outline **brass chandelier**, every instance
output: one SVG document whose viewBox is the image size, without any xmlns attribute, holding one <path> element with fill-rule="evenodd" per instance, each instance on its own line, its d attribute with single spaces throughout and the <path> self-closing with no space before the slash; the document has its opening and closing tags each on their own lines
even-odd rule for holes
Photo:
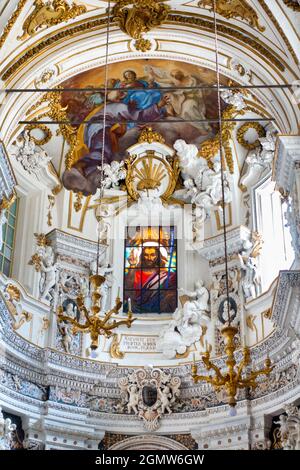
<svg viewBox="0 0 300 470">
<path fill-rule="evenodd" d="M 218 110 L 219 132 L 219 146 L 221 166 L 222 201 L 221 206 L 223 218 L 223 226 L 225 265 L 225 270 L 226 292 L 228 318 L 227 325 L 222 328 L 221 333 L 224 338 L 226 359 L 225 362 L 227 368 L 225 372 L 210 360 L 210 352 L 208 351 L 202 355 L 202 360 L 207 371 L 214 370 L 214 375 L 198 375 L 194 356 L 192 367 L 192 377 L 195 383 L 202 381 L 209 383 L 217 392 L 224 390 L 226 394 L 230 408 L 230 415 L 234 416 L 236 414 L 237 394 L 240 389 L 253 388 L 257 387 L 257 377 L 264 375 L 269 376 L 274 367 L 268 357 L 265 362 L 265 367 L 259 370 L 249 370 L 251 362 L 251 356 L 249 347 L 244 346 L 243 351 L 243 358 L 238 365 L 235 357 L 235 353 L 237 349 L 237 343 L 236 339 L 239 329 L 231 324 L 230 307 L 227 242 L 225 203 L 224 172 L 224 163 L 222 133 L 223 129 L 222 124 L 222 114 L 221 109 L 220 86 L 219 55 L 218 46 L 218 35 L 216 15 L 216 0 L 214 0 L 213 4 L 215 43 Z"/>
<path fill-rule="evenodd" d="M 119 296 L 119 291 L 115 300 L 115 304 L 113 308 L 107 312 L 101 317 L 102 311 L 105 306 L 100 305 L 102 296 L 100 292 L 102 286 L 105 281 L 105 277 L 99 274 L 100 242 L 101 206 L 103 195 L 103 178 L 105 138 L 105 133 L 103 131 L 102 144 L 100 176 L 100 196 L 99 211 L 100 215 L 97 219 L 98 223 L 97 262 L 96 274 L 89 276 L 90 290 L 89 288 L 92 306 L 88 309 L 85 304 L 85 300 L 81 292 L 76 299 L 80 315 L 79 320 L 63 314 L 63 306 L 59 306 L 57 312 L 58 321 L 68 323 L 72 325 L 72 333 L 75 334 L 80 331 L 85 333 L 89 333 L 91 338 L 90 350 L 96 350 L 99 345 L 99 336 L 103 336 L 109 338 L 114 330 L 120 326 L 125 324 L 129 329 L 135 320 L 132 316 L 131 305 L 129 301 L 127 317 L 121 320 L 111 320 L 112 315 L 118 314 L 122 306 L 121 300 Z M 108 15 L 106 35 L 105 75 L 104 97 L 103 110 L 104 108 L 103 121 L 103 126 L 105 129 L 106 121 L 107 95 L 108 91 L 108 55 L 110 22 L 110 0 L 108 1 Z M 80 322 L 83 317 L 84 321 Z"/>
<path fill-rule="evenodd" d="M 135 319 L 132 316 L 132 312 L 130 308 L 128 310 L 127 318 L 122 320 L 111 320 L 112 314 L 118 314 L 122 306 L 122 303 L 118 294 L 116 298 L 114 307 L 106 313 L 105 313 L 103 318 L 100 317 L 101 307 L 101 294 L 99 291 L 101 286 L 105 281 L 105 277 L 98 274 L 90 276 L 90 285 L 92 305 L 90 311 L 85 305 L 83 296 L 81 293 L 77 298 L 77 304 L 80 314 L 79 321 L 77 319 L 64 315 L 62 306 L 58 306 L 58 321 L 70 323 L 72 326 L 72 333 L 75 334 L 80 331 L 85 333 L 89 333 L 91 337 L 91 350 L 96 350 L 99 345 L 99 336 L 103 336 L 108 338 L 113 334 L 112 331 L 121 325 L 126 325 L 129 329 Z M 85 319 L 84 324 L 80 322 L 81 317 Z"/>
</svg>

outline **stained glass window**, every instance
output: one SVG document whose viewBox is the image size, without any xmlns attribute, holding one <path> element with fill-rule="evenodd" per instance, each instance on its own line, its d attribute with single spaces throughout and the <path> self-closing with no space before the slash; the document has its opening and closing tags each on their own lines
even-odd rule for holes
<svg viewBox="0 0 300 470">
<path fill-rule="evenodd" d="M 133 313 L 173 313 L 177 306 L 177 245 L 175 233 L 175 227 L 161 227 L 127 227 L 127 231 L 125 239 L 124 292 L 124 311 L 128 312 L 128 299 L 131 298 L 131 307 Z"/>
<path fill-rule="evenodd" d="M 17 212 L 17 199 L 5 213 L 6 221 L 2 226 L 2 230 L 3 242 L 2 248 L 0 252 L 0 272 L 2 272 L 9 277 L 11 273 L 12 262 L 13 258 L 14 240 L 16 222 Z"/>
</svg>

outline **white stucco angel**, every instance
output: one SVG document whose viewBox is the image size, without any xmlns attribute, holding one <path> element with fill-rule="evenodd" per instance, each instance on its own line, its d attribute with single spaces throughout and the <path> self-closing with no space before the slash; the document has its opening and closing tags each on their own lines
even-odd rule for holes
<svg viewBox="0 0 300 470">
<path fill-rule="evenodd" d="M 40 291 L 40 300 L 44 301 L 49 299 L 49 295 L 50 291 L 55 285 L 57 280 L 56 277 L 57 269 L 57 265 L 54 261 L 54 255 L 52 247 L 48 246 L 45 249 L 43 257 L 42 257 L 40 266 L 41 276 L 39 287 Z"/>
<path fill-rule="evenodd" d="M 203 280 L 198 280 L 195 284 L 195 290 L 193 291 L 186 290 L 182 288 L 179 289 L 179 292 L 186 295 L 190 297 L 195 300 L 185 302 L 184 306 L 188 311 L 194 310 L 197 312 L 209 312 L 209 292 L 205 286 Z"/>
<path fill-rule="evenodd" d="M 61 341 L 64 349 L 67 353 L 71 353 L 71 349 L 72 343 L 73 338 L 71 332 L 71 325 L 66 322 L 58 322 L 58 329 L 61 335 Z"/>
<path fill-rule="evenodd" d="M 12 438 L 12 434 L 16 429 L 16 425 L 12 423 L 11 419 L 9 418 L 4 419 L 3 412 L 2 414 L 2 409 L 0 406 L 0 450 L 9 450 L 10 448 L 10 443 Z"/>
<path fill-rule="evenodd" d="M 173 395 L 171 389 L 166 385 L 161 389 L 162 388 L 157 388 L 158 394 L 158 398 L 160 399 L 161 405 L 161 413 L 163 414 L 167 411 L 169 415 L 170 413 L 171 415 L 172 411 L 170 407 Z"/>
<path fill-rule="evenodd" d="M 130 384 L 127 388 L 128 395 L 128 399 L 127 408 L 128 413 L 131 413 L 132 410 L 135 414 L 138 414 L 138 409 L 137 409 L 139 398 L 139 394 L 138 387 L 134 384 Z"/>
<path fill-rule="evenodd" d="M 140 191 L 139 192 L 138 207 L 139 211 L 143 212 L 147 214 L 151 211 L 159 211 L 162 207 L 162 202 L 160 196 L 160 189 L 161 188 L 157 187 L 152 189 L 147 189 Z"/>
</svg>

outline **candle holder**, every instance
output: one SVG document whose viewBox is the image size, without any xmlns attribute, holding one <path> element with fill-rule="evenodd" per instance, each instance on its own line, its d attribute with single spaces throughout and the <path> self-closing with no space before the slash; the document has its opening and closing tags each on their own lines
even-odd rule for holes
<svg viewBox="0 0 300 470">
<path fill-rule="evenodd" d="M 274 367 L 272 366 L 269 358 L 266 359 L 265 364 L 265 368 L 256 371 L 254 370 L 249 372 L 247 369 L 251 362 L 250 348 L 246 347 L 243 348 L 243 358 L 238 367 L 234 355 L 236 348 L 236 343 L 235 338 L 239 330 L 234 326 L 229 325 L 223 328 L 221 332 L 224 337 L 225 343 L 226 364 L 227 368 L 226 372 L 222 373 L 220 368 L 215 365 L 210 359 L 210 352 L 207 350 L 201 358 L 207 371 L 214 370 L 214 375 L 197 375 L 197 367 L 194 356 L 192 367 L 192 377 L 195 383 L 201 381 L 205 381 L 213 386 L 216 392 L 220 391 L 223 387 L 228 398 L 228 403 L 231 408 L 235 408 L 236 404 L 236 397 L 239 389 L 252 388 L 258 387 L 256 380 L 258 376 L 263 375 L 269 376 Z M 245 377 L 242 376 L 245 371 Z"/>
<path fill-rule="evenodd" d="M 94 275 L 90 276 L 90 285 L 92 305 L 89 310 L 86 308 L 82 294 L 77 297 L 77 305 L 82 317 L 84 317 L 85 322 L 81 323 L 76 319 L 63 314 L 63 307 L 59 306 L 57 311 L 58 321 L 69 323 L 73 326 L 72 333 L 75 334 L 80 331 L 84 333 L 89 333 L 91 337 L 91 349 L 94 350 L 98 348 L 99 344 L 99 336 L 103 336 L 108 338 L 113 335 L 113 330 L 122 325 L 126 325 L 129 329 L 136 318 L 132 318 L 132 312 L 128 312 L 127 318 L 123 320 L 111 320 L 111 316 L 114 314 L 118 314 L 122 306 L 122 303 L 119 296 L 119 290 L 115 302 L 114 307 L 106 313 L 103 318 L 100 317 L 101 305 L 101 295 L 99 291 L 101 286 L 106 278 L 98 274 Z"/>
</svg>

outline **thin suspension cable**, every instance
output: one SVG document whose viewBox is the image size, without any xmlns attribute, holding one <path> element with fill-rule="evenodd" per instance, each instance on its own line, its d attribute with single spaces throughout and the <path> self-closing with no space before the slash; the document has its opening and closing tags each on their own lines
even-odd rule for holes
<svg viewBox="0 0 300 470">
<path fill-rule="evenodd" d="M 221 173 L 222 202 L 223 222 L 224 247 L 225 267 L 225 281 L 226 289 L 227 305 L 228 321 L 229 327 L 231 323 L 230 315 L 229 280 L 228 263 L 227 240 L 226 220 L 225 205 L 225 194 L 224 175 L 224 171 L 225 159 L 223 155 L 222 123 L 221 99 L 220 92 L 220 80 L 219 57 L 218 34 L 216 14 L 216 0 L 213 0 L 214 29 L 215 35 L 215 45 L 216 67 L 217 91 L 218 108 L 219 128 L 219 143 L 220 151 Z"/>
<path fill-rule="evenodd" d="M 87 87 L 79 88 L 75 87 L 69 88 L 59 88 L 27 88 L 25 89 L 21 88 L 1 89 L 0 94 L 9 93 L 22 93 L 26 92 L 30 93 L 47 92 L 55 92 L 59 93 L 66 92 L 104 92 L 105 88 L 99 87 Z M 272 89 L 299 88 L 300 84 L 294 83 L 296 84 L 282 84 L 274 85 L 276 84 L 262 85 L 242 85 L 240 84 L 232 86 L 230 85 L 224 85 L 220 84 L 220 90 L 227 90 L 246 89 L 263 89 L 267 88 Z M 207 84 L 200 84 L 202 85 L 184 86 L 162 86 L 158 89 L 165 91 L 192 90 L 216 89 L 218 85 L 214 84 L 211 85 Z M 114 87 L 108 87 L 106 91 L 114 91 L 117 89 Z M 130 88 L 131 91 L 140 91 L 142 88 Z"/>
<path fill-rule="evenodd" d="M 110 23 L 110 6 L 111 0 L 108 1 L 107 16 L 106 43 L 105 54 L 105 66 L 104 89 L 103 117 L 102 147 L 101 156 L 100 183 L 100 197 L 99 212 L 100 216 L 98 222 L 98 229 L 97 252 L 97 276 L 99 273 L 99 269 L 100 247 L 100 231 L 101 211 L 101 207 L 103 195 L 104 164 L 105 141 L 106 117 L 107 102 L 108 84 L 108 61 L 109 45 Z"/>
</svg>

